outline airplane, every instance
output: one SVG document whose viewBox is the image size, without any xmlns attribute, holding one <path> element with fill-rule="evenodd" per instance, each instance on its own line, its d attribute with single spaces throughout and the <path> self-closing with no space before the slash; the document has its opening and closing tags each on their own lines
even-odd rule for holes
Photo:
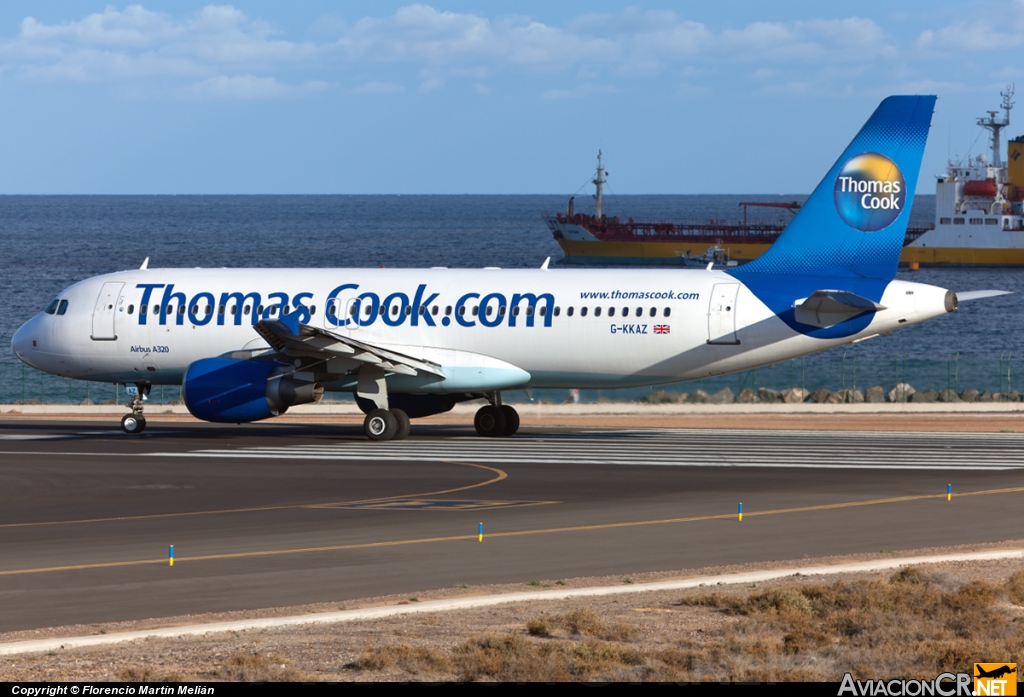
<svg viewBox="0 0 1024 697">
<path fill-rule="evenodd" d="M 547 260 L 540 269 L 333 269 L 329 268 L 149 269 L 147 257 L 141 268 L 89 278 L 63 290 L 43 312 L 27 321 L 12 337 L 12 350 L 23 362 L 42 371 L 71 378 L 125 384 L 132 396 L 120 426 L 126 433 L 139 434 L 145 429 L 144 402 L 153 385 L 180 385 L 187 409 L 200 420 L 229 423 L 253 422 L 284 414 L 291 406 L 319 402 L 325 390 L 353 392 L 363 413 L 365 437 L 377 442 L 408 437 L 411 420 L 448 411 L 458 402 L 486 398 L 473 421 L 480 436 L 501 437 L 517 433 L 520 416 L 501 399 L 503 391 L 538 388 L 615 388 L 675 383 L 750 369 L 881 336 L 957 310 L 960 301 L 1002 294 L 1001 290 L 957 294 L 944 288 L 894 279 L 935 102 L 935 96 L 891 96 L 882 101 L 777 241 L 759 259 L 728 269 L 550 269 Z"/>
</svg>

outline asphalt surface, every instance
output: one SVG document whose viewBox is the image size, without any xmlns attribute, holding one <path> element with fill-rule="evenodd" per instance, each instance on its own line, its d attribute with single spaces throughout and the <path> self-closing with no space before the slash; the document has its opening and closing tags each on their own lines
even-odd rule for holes
<svg viewBox="0 0 1024 697">
<path fill-rule="evenodd" d="M 236 426 L 152 422 L 141 436 L 127 436 L 110 419 L 94 422 L 0 421 L 0 631 L 334 601 L 447 587 L 616 574 L 984 542 L 1024 538 L 1024 434 L 810 432 L 806 431 L 526 429 L 513 439 L 480 439 L 468 427 L 415 425 L 408 441 L 370 444 L 357 426 L 275 424 Z M 175 565 L 168 565 L 168 546 L 174 544 Z M 482 521 L 485 541 L 476 538 Z"/>
</svg>

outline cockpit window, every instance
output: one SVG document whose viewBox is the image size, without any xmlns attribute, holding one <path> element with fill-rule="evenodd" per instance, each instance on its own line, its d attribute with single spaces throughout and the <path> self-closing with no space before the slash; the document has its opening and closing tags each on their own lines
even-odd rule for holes
<svg viewBox="0 0 1024 697">
<path fill-rule="evenodd" d="M 54 299 L 50 305 L 46 308 L 45 313 L 52 315 L 55 313 L 59 303 L 59 299 Z"/>
<path fill-rule="evenodd" d="M 60 301 L 57 311 L 57 315 L 64 315 L 67 310 L 68 306 L 68 301 L 65 299 Z"/>
</svg>

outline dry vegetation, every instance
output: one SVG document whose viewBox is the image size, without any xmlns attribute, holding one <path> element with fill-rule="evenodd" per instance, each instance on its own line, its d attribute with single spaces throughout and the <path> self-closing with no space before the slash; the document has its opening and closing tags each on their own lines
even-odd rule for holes
<svg viewBox="0 0 1024 697">
<path fill-rule="evenodd" d="M 718 586 L 684 593 L 664 591 L 625 598 L 596 598 L 584 605 L 568 601 L 506 606 L 470 616 L 455 613 L 301 630 L 223 635 L 202 640 L 155 640 L 98 651 L 85 650 L 16 659 L 0 665 L 1 679 L 114 679 L 136 681 L 220 680 L 243 681 L 382 680 L 545 681 L 838 680 L 849 670 L 859 679 L 898 677 L 930 678 L 943 671 L 968 671 L 974 661 L 1024 661 L 1024 572 L 1017 563 L 1013 569 L 980 581 L 976 576 L 910 567 L 891 575 L 850 576 L 832 582 L 800 577 L 754 587 Z"/>
</svg>

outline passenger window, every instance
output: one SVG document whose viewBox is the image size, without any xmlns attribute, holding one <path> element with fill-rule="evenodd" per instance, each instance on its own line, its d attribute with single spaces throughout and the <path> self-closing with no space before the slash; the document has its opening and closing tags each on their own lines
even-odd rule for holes
<svg viewBox="0 0 1024 697">
<path fill-rule="evenodd" d="M 134 305 L 130 304 L 129 305 L 127 311 L 130 316 L 134 313 Z"/>
<path fill-rule="evenodd" d="M 572 317 L 574 313 L 574 308 L 575 307 L 571 306 L 567 308 L 567 316 Z"/>
<path fill-rule="evenodd" d="M 411 306 L 405 306 L 405 315 L 407 316 L 411 315 L 412 311 Z"/>
<path fill-rule="evenodd" d="M 140 315 L 144 315 L 148 313 L 147 312 L 148 306 L 144 305 L 143 305 L 139 307 Z"/>
<path fill-rule="evenodd" d="M 313 305 L 309 307 L 309 311 L 310 315 L 311 316 L 315 315 L 316 311 L 316 307 L 317 306 Z"/>
<path fill-rule="evenodd" d="M 485 315 L 489 317 L 491 316 L 493 308 L 492 306 L 488 305 L 485 309 Z"/>
<path fill-rule="evenodd" d="M 213 308 L 211 305 L 207 305 L 206 307 L 205 305 L 205 314 L 208 316 L 212 314 Z"/>
<path fill-rule="evenodd" d="M 642 317 L 643 313 L 643 308 L 637 306 L 635 314 L 638 317 Z"/>
<path fill-rule="evenodd" d="M 460 306 L 458 309 L 458 313 L 460 316 L 464 316 L 466 310 L 465 306 Z"/>
<path fill-rule="evenodd" d="M 336 306 L 332 303 L 328 305 L 327 313 L 329 317 L 334 317 L 336 313 Z"/>
<path fill-rule="evenodd" d="M 290 305 L 285 305 L 282 314 L 286 315 L 291 313 L 291 309 Z"/>
<path fill-rule="evenodd" d="M 258 306 L 257 306 L 255 311 L 257 315 L 262 316 L 262 315 L 264 311 L 264 306 L 260 305 Z"/>
<path fill-rule="evenodd" d="M 547 307 L 543 306 L 539 308 L 539 314 L 542 318 L 546 315 Z"/>
<path fill-rule="evenodd" d="M 46 308 L 45 313 L 48 314 L 53 315 L 56 311 L 59 303 L 59 299 L 54 299 L 50 305 Z"/>
<path fill-rule="evenodd" d="M 594 316 L 596 317 L 600 317 L 601 315 L 601 306 L 600 308 L 599 306 L 595 308 Z"/>
<path fill-rule="evenodd" d="M 57 311 L 57 315 L 64 315 L 67 309 L 68 305 L 68 301 L 66 299 L 60 301 Z"/>
<path fill-rule="evenodd" d="M 439 312 L 439 306 L 434 305 L 431 309 L 431 313 L 433 316 L 437 316 Z"/>
<path fill-rule="evenodd" d="M 391 306 L 391 313 L 393 316 L 397 316 L 399 311 L 399 307 L 397 304 Z"/>
<path fill-rule="evenodd" d="M 373 311 L 373 309 L 372 305 L 367 305 L 365 309 L 364 315 L 369 318 Z"/>
<path fill-rule="evenodd" d="M 526 312 L 527 316 L 532 316 L 534 313 L 534 306 L 530 305 L 532 306 L 528 306 Z"/>
<path fill-rule="evenodd" d="M 651 307 L 649 313 L 650 317 L 655 317 L 657 312 L 655 307 Z"/>
<path fill-rule="evenodd" d="M 512 308 L 512 314 L 517 317 L 520 313 L 520 306 L 516 306 Z"/>
<path fill-rule="evenodd" d="M 474 306 L 472 310 L 472 315 L 474 316 L 478 316 L 479 312 L 479 308 L 478 306 Z"/>
<path fill-rule="evenodd" d="M 244 313 L 245 315 L 249 315 L 250 311 L 250 306 L 246 305 L 245 307 L 244 305 Z"/>
<path fill-rule="evenodd" d="M 452 306 L 446 306 L 445 311 L 445 316 L 450 316 L 452 313 Z"/>
<path fill-rule="evenodd" d="M 583 308 L 582 306 L 580 313 L 581 317 L 586 317 L 588 313 L 588 309 L 585 305 Z"/>
<path fill-rule="evenodd" d="M 219 305 L 218 308 L 218 313 L 219 317 L 224 315 L 226 311 L 226 307 L 223 305 Z"/>
<path fill-rule="evenodd" d="M 608 312 L 608 316 L 610 317 L 614 317 L 615 315 L 615 309 L 614 307 L 610 307 Z"/>
<path fill-rule="evenodd" d="M 671 313 L 671 309 L 667 306 L 664 310 L 663 315 L 665 317 L 669 317 Z"/>
<path fill-rule="evenodd" d="M 560 307 L 558 306 L 557 305 L 554 309 L 554 316 L 560 316 Z"/>
<path fill-rule="evenodd" d="M 182 305 L 178 307 L 178 314 L 180 315 L 184 315 L 185 313 L 185 309 L 186 309 L 184 305 Z"/>
</svg>

